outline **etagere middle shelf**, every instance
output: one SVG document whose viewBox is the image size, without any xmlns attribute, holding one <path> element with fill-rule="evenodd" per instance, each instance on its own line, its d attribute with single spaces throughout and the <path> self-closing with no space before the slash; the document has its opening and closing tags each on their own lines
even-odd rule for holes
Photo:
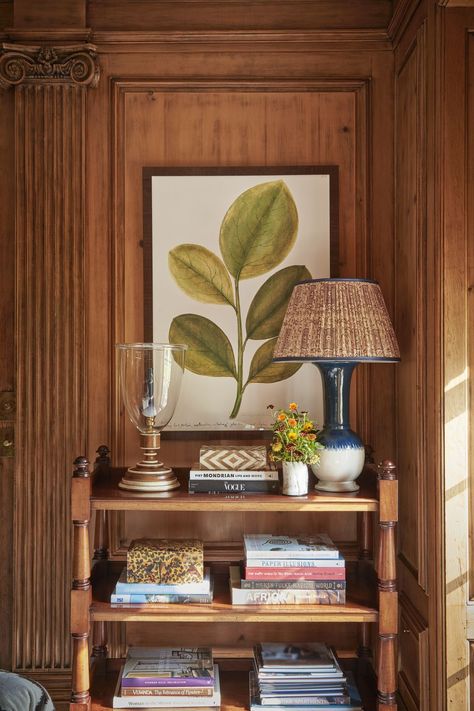
<svg viewBox="0 0 474 711">
<path fill-rule="evenodd" d="M 229 623 L 263 625 L 267 623 L 358 623 L 361 628 L 359 659 L 355 668 L 366 710 L 396 711 L 396 680 L 395 651 L 397 624 L 395 529 L 397 518 L 397 485 L 395 465 L 385 461 L 376 472 L 373 467 L 367 468 L 361 479 L 361 488 L 357 493 L 331 495 L 314 492 L 302 497 L 246 494 L 213 496 L 187 493 L 186 473 L 180 473 L 181 489 L 152 497 L 128 492 L 117 488 L 124 470 L 111 467 L 106 448 L 102 448 L 92 472 L 85 457 L 76 458 L 72 482 L 72 519 L 74 531 L 73 574 L 71 597 L 71 631 L 73 643 L 72 693 L 70 711 L 101 711 L 112 708 L 112 698 L 117 675 L 117 661 L 106 659 L 105 622 L 188 623 Z M 94 515 L 107 516 L 107 511 L 133 511 L 180 512 L 332 512 L 336 514 L 355 513 L 358 519 L 358 544 L 351 553 L 347 568 L 347 603 L 342 605 L 233 606 L 230 601 L 227 566 L 224 561 L 211 562 L 214 575 L 214 601 L 209 605 L 183 604 L 112 605 L 110 596 L 124 562 L 107 560 L 106 546 L 100 540 L 96 546 L 96 557 L 91 566 L 89 526 Z M 222 676 L 223 710 L 228 711 L 249 707 L 245 666 L 249 661 L 242 653 L 238 668 L 233 668 L 231 659 L 226 658 Z M 378 517 L 379 530 L 376 567 L 371 560 L 371 517 Z M 375 625 L 377 678 L 369 662 L 371 630 Z M 92 665 L 89 656 L 89 641 L 95 626 Z"/>
</svg>

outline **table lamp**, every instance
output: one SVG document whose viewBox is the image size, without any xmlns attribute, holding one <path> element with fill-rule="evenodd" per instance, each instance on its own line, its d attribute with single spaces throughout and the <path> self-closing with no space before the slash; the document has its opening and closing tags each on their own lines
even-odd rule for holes
<svg viewBox="0 0 474 711">
<path fill-rule="evenodd" d="M 349 426 L 349 398 L 352 373 L 357 363 L 372 362 L 388 363 L 400 361 L 398 344 L 378 282 L 367 279 L 325 279 L 304 280 L 294 286 L 272 359 L 276 362 L 313 362 L 322 373 L 324 408 L 324 424 L 320 434 L 320 441 L 324 446 L 318 463 L 312 467 L 317 479 L 316 490 L 331 492 L 358 491 L 355 481 L 363 469 L 365 456 L 364 446 L 359 436 Z"/>
<path fill-rule="evenodd" d="M 120 488 L 138 492 L 156 493 L 168 491 L 179 487 L 179 482 L 170 468 L 165 466 L 158 458 L 161 431 L 169 422 L 173 416 L 178 399 L 184 368 L 186 345 L 149 343 L 116 344 L 119 355 L 119 377 L 122 396 L 128 416 L 140 433 L 140 445 L 144 458 L 134 466 L 129 468 L 119 484 Z"/>
</svg>

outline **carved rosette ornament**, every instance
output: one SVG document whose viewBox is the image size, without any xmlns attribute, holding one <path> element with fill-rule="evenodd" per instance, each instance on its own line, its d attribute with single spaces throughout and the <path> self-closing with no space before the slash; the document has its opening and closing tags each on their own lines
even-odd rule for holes
<svg viewBox="0 0 474 711">
<path fill-rule="evenodd" d="M 64 83 L 79 86 L 95 87 L 99 79 L 99 68 L 96 58 L 96 49 L 94 45 L 88 44 L 77 46 L 64 46 L 60 47 L 42 46 L 28 46 L 8 44 L 2 44 L 0 52 L 0 87 L 6 88 L 26 83 Z"/>
</svg>

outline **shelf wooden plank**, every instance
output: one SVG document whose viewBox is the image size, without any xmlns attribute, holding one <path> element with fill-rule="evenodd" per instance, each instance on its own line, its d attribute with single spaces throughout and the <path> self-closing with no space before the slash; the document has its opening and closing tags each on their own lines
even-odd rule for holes
<svg viewBox="0 0 474 711">
<path fill-rule="evenodd" d="M 234 606 L 230 603 L 230 594 L 228 580 L 228 570 L 216 569 L 214 576 L 214 601 L 210 604 L 173 604 L 151 603 L 140 605 L 111 605 L 109 599 L 124 563 L 109 563 L 102 561 L 95 566 L 92 579 L 93 597 L 90 613 L 92 621 L 153 622 L 234 622 L 238 623 L 255 622 L 372 622 L 378 621 L 373 570 L 370 565 L 363 563 L 347 563 L 348 601 L 345 605 L 290 605 Z"/>
<path fill-rule="evenodd" d="M 220 667 L 222 702 L 219 711 L 241 711 L 249 707 L 248 692 L 248 670 L 226 670 Z M 107 670 L 99 670 L 94 674 L 92 690 L 92 711 L 111 711 L 113 694 L 117 681 L 119 670 L 119 660 L 108 660 Z M 365 711 L 375 711 L 375 684 L 369 669 L 363 670 L 356 660 L 345 660 L 340 663 L 345 668 L 349 668 L 353 671 L 363 702 Z"/>
<path fill-rule="evenodd" d="M 297 512 L 332 511 L 337 512 L 378 511 L 378 503 L 374 476 L 362 478 L 361 488 L 358 492 L 338 494 L 321 493 L 313 490 L 306 496 L 297 497 L 269 494 L 231 494 L 227 495 L 189 494 L 187 490 L 188 486 L 188 476 L 180 471 L 178 475 L 182 488 L 172 491 L 159 494 L 134 493 L 119 489 L 118 484 L 126 469 L 113 469 L 98 473 L 93 480 L 91 504 L 93 510 L 183 511 L 224 511 L 260 512 L 283 511 Z"/>
</svg>

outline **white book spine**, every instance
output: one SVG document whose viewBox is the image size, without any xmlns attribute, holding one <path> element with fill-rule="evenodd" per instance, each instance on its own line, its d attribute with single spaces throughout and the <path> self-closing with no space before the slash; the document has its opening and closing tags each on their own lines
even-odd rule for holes
<svg viewBox="0 0 474 711">
<path fill-rule="evenodd" d="M 235 470 L 224 470 L 220 471 L 210 470 L 190 470 L 190 480 L 230 480 L 269 481 L 278 481 L 278 472 L 270 470 L 268 471 L 247 470 L 243 471 Z"/>
<path fill-rule="evenodd" d="M 337 559 L 330 559 L 326 558 L 322 559 L 315 559 L 305 560 L 297 558 L 293 559 L 281 559 L 254 558 L 246 560 L 246 568 L 256 568 L 260 567 L 265 568 L 280 568 L 291 567 L 312 568 L 316 567 L 333 568 L 345 568 L 345 560 L 341 558 Z"/>
</svg>

